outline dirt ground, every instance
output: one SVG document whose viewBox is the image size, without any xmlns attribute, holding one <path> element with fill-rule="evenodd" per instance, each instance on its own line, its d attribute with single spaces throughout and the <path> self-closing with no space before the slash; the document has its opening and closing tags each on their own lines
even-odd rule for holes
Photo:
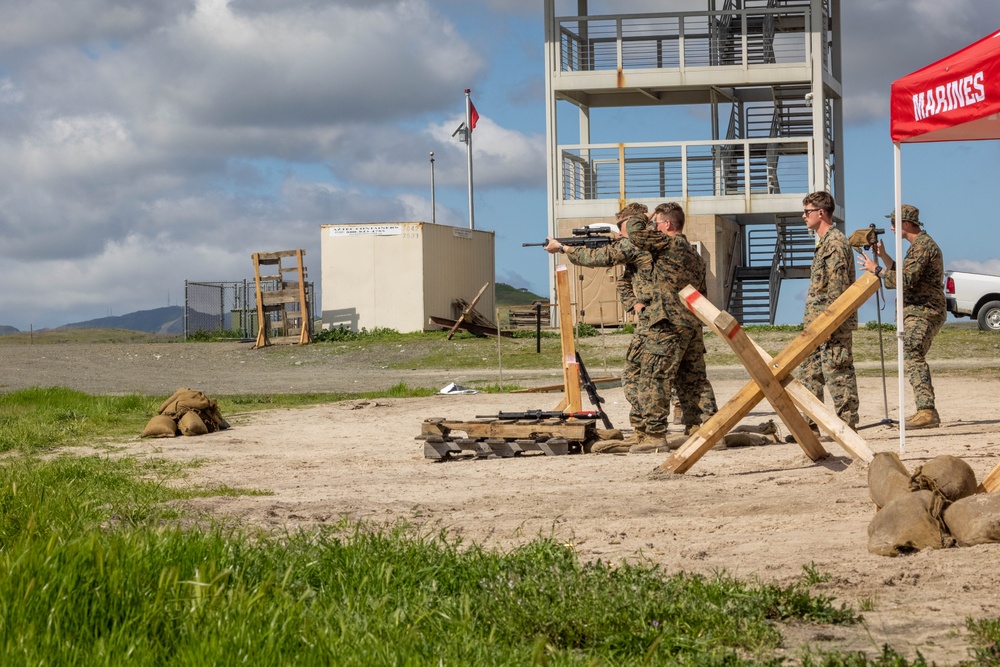
<svg viewBox="0 0 1000 667">
<path fill-rule="evenodd" d="M 430 530 L 445 529 L 465 540 L 506 549 L 544 534 L 571 545 L 583 559 L 648 560 L 666 568 L 710 574 L 724 569 L 736 576 L 790 584 L 810 565 L 831 578 L 817 589 L 863 612 L 864 624 L 855 627 L 783 628 L 790 656 L 806 643 L 820 649 L 862 650 L 874 655 L 885 642 L 912 658 L 918 652 L 942 665 L 968 658 L 965 619 L 1000 617 L 1000 602 L 991 591 L 1000 586 L 1000 544 L 930 551 L 895 559 L 868 554 L 866 529 L 876 510 L 868 497 L 865 465 L 853 462 L 835 443 L 825 445 L 833 456 L 814 464 L 793 444 L 708 452 L 687 474 L 656 480 L 649 475 L 666 455 L 586 455 L 436 462 L 426 459 L 417 436 L 424 418 L 468 419 L 500 410 L 552 409 L 559 395 L 532 393 L 349 401 L 311 408 L 228 415 L 232 429 L 203 437 L 125 441 L 122 451 L 138 456 L 200 461 L 183 483 L 264 489 L 273 495 L 198 499 L 191 505 L 206 515 L 233 518 L 248 525 L 282 529 L 336 522 L 343 517 L 382 523 L 404 520 Z M 62 385 L 97 393 L 137 391 L 168 394 L 179 386 L 192 386 L 209 394 L 264 391 L 342 391 L 383 388 L 403 380 L 412 386 L 442 386 L 450 381 L 495 380 L 496 370 L 479 377 L 442 372 L 398 372 L 378 367 L 373 360 L 326 357 L 316 346 L 252 351 L 245 345 L 130 345 L 0 346 L 0 361 L 8 371 L 5 387 Z M 954 369 L 935 377 L 942 427 L 908 433 L 901 459 L 910 470 L 938 454 L 952 454 L 967 460 L 980 479 L 1000 461 L 1000 371 L 966 376 Z M 860 378 L 862 425 L 879 424 L 884 415 L 881 377 Z M 748 379 L 741 369 L 709 369 L 721 404 Z M 874 451 L 899 451 L 898 430 L 880 424 L 861 431 Z M 620 388 L 601 390 L 614 425 L 627 427 L 627 407 Z M 535 385 L 560 381 L 555 373 L 523 372 L 517 381 Z M 775 415 L 763 402 L 743 422 L 756 424 Z M 888 390 L 892 417 L 896 382 L 890 376 Z"/>
</svg>

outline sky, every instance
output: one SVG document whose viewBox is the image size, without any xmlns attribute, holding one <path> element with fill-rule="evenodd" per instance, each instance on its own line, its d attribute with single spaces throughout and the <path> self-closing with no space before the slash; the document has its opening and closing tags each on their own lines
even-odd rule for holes
<svg viewBox="0 0 1000 667">
<path fill-rule="evenodd" d="M 541 0 L 74 0 L 0 0 L 0 276 L 0 323 L 27 330 L 183 303 L 185 281 L 252 280 L 252 252 L 304 248 L 311 278 L 320 287 L 320 225 L 341 223 L 432 220 L 430 151 L 434 151 L 436 222 L 468 227 L 465 146 L 451 136 L 464 117 L 464 89 L 470 88 L 480 119 L 474 134 L 475 228 L 496 232 L 497 280 L 547 295 L 549 265 L 545 254 L 520 243 L 543 240 L 547 227 L 545 172 L 544 34 Z M 1000 4 L 992 0 L 844 0 L 842 10 L 845 124 L 843 158 L 847 230 L 878 223 L 893 205 L 893 164 L 888 119 L 890 82 L 1000 28 Z M 985 142 L 903 146 L 903 199 L 919 206 L 928 230 L 942 247 L 948 268 L 1000 273 L 992 196 L 1000 167 L 1000 143 Z M 692 6 L 688 0 L 592 2 L 590 11 L 674 11 Z M 786 281 L 778 321 L 799 322 L 806 281 Z M 574 14 L 575 4 L 560 0 L 557 14 Z M 864 306 L 861 321 L 876 319 L 874 306 Z"/>
</svg>

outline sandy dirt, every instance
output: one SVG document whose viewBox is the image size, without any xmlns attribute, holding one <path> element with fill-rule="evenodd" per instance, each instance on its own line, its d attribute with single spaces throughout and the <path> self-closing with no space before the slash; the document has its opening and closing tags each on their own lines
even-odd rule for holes
<svg viewBox="0 0 1000 667">
<path fill-rule="evenodd" d="M 464 540 L 507 549 L 543 534 L 572 545 L 582 559 L 649 560 L 666 568 L 710 574 L 724 569 L 735 576 L 791 584 L 811 565 L 831 579 L 816 588 L 863 612 L 864 623 L 854 627 L 783 627 L 789 656 L 806 644 L 821 649 L 863 650 L 874 656 L 885 642 L 912 658 L 918 652 L 942 665 L 968 658 L 965 619 L 1000 617 L 1000 602 L 993 592 L 1000 584 L 1000 544 L 930 551 L 899 558 L 878 557 L 867 552 L 867 526 L 876 511 L 868 495 L 866 466 L 852 461 L 835 443 L 825 444 L 832 457 L 813 464 L 794 443 L 708 452 L 687 474 L 654 480 L 649 473 L 667 458 L 663 454 L 528 456 L 511 459 L 435 462 L 424 458 L 422 443 L 415 439 L 425 418 L 467 419 L 501 410 L 552 409 L 559 395 L 534 393 L 349 401 L 309 408 L 229 415 L 231 430 L 200 437 L 126 441 L 120 450 L 136 456 L 200 461 L 181 483 L 267 490 L 273 495 L 198 499 L 190 504 L 196 512 L 278 530 L 333 523 L 345 517 L 385 524 L 404 520 L 428 530 L 444 529 Z M 385 387 L 402 380 L 413 386 L 436 386 L 469 379 L 444 372 L 400 372 L 381 369 L 297 349 L 251 351 L 244 345 L 170 345 L 120 346 L 21 346 L 18 353 L 0 347 L 0 363 L 18 372 L 8 375 L 7 386 L 63 385 L 95 392 L 138 391 L 168 394 L 183 384 L 211 394 L 256 391 L 329 391 Z M 1000 373 L 966 377 L 954 370 L 935 377 L 942 427 L 908 433 L 902 460 L 910 470 L 940 453 L 959 456 L 969 463 L 980 480 L 1000 461 Z M 860 379 L 862 425 L 879 423 L 885 415 L 881 377 Z M 880 424 L 861 431 L 874 451 L 899 451 L 898 430 Z M 741 370 L 709 371 L 721 403 L 735 393 L 748 378 Z M 620 388 L 601 390 L 614 425 L 627 426 L 627 407 Z M 763 402 L 742 423 L 754 424 L 776 416 Z M 539 385 L 552 381 L 551 373 L 524 373 Z M 896 378 L 889 377 L 889 405 L 893 411 Z"/>
</svg>

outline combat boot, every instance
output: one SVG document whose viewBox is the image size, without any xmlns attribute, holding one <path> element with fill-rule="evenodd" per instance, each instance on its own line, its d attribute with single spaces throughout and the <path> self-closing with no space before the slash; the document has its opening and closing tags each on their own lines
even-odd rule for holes
<svg viewBox="0 0 1000 667">
<path fill-rule="evenodd" d="M 633 445 L 628 449 L 629 453 L 655 453 L 668 451 L 668 448 L 665 433 L 649 433 L 643 432 L 639 442 Z"/>
<path fill-rule="evenodd" d="M 906 429 L 920 429 L 936 427 L 940 425 L 940 419 L 936 409 L 930 408 L 920 410 L 906 419 L 905 424 Z"/>
<path fill-rule="evenodd" d="M 644 429 L 640 428 L 636 428 L 631 435 L 623 440 L 623 444 L 630 446 L 639 443 L 645 433 Z"/>
</svg>

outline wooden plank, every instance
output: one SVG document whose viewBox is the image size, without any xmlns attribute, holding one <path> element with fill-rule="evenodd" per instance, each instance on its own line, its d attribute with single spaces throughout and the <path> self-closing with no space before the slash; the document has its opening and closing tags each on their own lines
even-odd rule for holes
<svg viewBox="0 0 1000 667">
<path fill-rule="evenodd" d="M 992 469 L 982 481 L 977 490 L 977 493 L 992 493 L 1000 489 L 1000 463 Z"/>
<path fill-rule="evenodd" d="M 775 378 L 782 381 L 823 342 L 879 288 L 880 280 L 871 273 L 865 273 L 794 339 L 770 362 L 769 366 Z M 684 473 L 716 444 L 721 435 L 730 431 L 765 395 L 755 382 L 751 381 L 741 389 L 686 442 L 663 463 L 656 470 L 669 473 Z M 700 435 L 703 431 L 714 435 L 716 440 L 710 441 Z"/>
<path fill-rule="evenodd" d="M 513 390 L 506 392 L 511 394 L 520 393 L 541 393 L 562 392 L 566 391 L 563 383 L 558 384 L 541 386 L 523 389 Z M 622 378 L 612 377 L 607 377 L 603 378 L 595 378 L 591 381 L 597 386 L 607 388 L 612 388 L 621 386 L 622 382 Z"/>
<path fill-rule="evenodd" d="M 455 421 L 446 421 L 441 424 L 445 428 L 466 433 L 469 438 L 506 438 L 529 439 L 538 436 L 557 437 L 564 437 L 569 440 L 586 440 L 589 435 L 588 431 L 594 428 L 595 420 L 575 420 L 557 421 L 553 423 L 541 422 L 515 422 L 494 420 L 479 422 Z"/>
<path fill-rule="evenodd" d="M 569 274 L 567 265 L 559 264 L 555 270 L 556 295 L 559 318 L 560 334 L 563 364 L 565 395 L 565 409 L 570 412 L 578 412 L 582 410 L 582 401 L 580 383 L 579 366 L 577 362 L 573 329 L 572 307 L 569 294 Z"/>
<path fill-rule="evenodd" d="M 482 286 L 482 287 L 477 294 L 461 314 L 453 327 L 449 331 L 446 339 L 451 340 L 460 323 L 466 321 L 467 316 L 481 297 L 489 285 L 489 281 Z"/>
<path fill-rule="evenodd" d="M 829 455 L 819 442 L 816 435 L 794 405 L 780 382 L 772 373 L 768 365 L 771 359 L 764 360 L 753 343 L 733 316 L 727 312 L 721 311 L 690 285 L 681 290 L 680 295 L 687 303 L 690 309 L 718 335 L 727 342 L 739 358 L 780 418 L 791 432 L 807 456 L 814 461 L 824 458 Z"/>
<path fill-rule="evenodd" d="M 305 250 L 287 250 L 285 251 L 275 251 L 256 253 L 259 257 L 262 263 L 272 264 L 276 263 L 280 263 L 281 258 L 290 257 L 295 257 L 300 252 L 305 256 Z"/>
<path fill-rule="evenodd" d="M 263 291 L 262 294 L 265 304 L 268 305 L 292 303 L 302 303 L 303 298 L 299 289 L 281 289 L 279 290 Z"/>
<path fill-rule="evenodd" d="M 495 328 L 491 327 L 488 328 L 467 322 L 458 321 L 460 328 L 481 337 L 492 336 L 494 337 L 499 336 L 511 338 L 515 335 L 508 331 L 499 331 Z M 454 320 L 433 316 L 429 316 L 429 323 L 445 328 L 449 328 L 457 322 Z"/>
</svg>

